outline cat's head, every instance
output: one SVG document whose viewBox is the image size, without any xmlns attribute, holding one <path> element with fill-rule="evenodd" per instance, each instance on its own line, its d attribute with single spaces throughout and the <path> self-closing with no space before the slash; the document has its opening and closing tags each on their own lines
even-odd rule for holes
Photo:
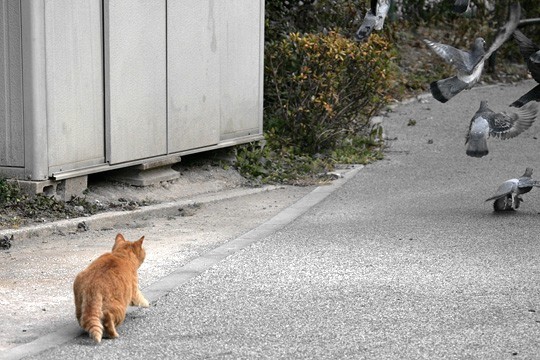
<svg viewBox="0 0 540 360">
<path fill-rule="evenodd" d="M 146 254 L 145 249 L 141 246 L 143 245 L 144 235 L 139 240 L 132 242 L 128 241 L 124 238 L 122 234 L 117 234 L 112 250 L 113 252 L 118 251 L 128 251 L 132 252 L 136 256 L 139 261 L 139 264 L 142 264 L 145 258 Z"/>
</svg>

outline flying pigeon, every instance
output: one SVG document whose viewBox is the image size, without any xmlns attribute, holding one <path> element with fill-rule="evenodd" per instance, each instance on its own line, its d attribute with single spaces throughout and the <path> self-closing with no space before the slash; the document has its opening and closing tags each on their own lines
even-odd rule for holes
<svg viewBox="0 0 540 360">
<path fill-rule="evenodd" d="M 445 44 L 433 42 L 426 39 L 424 41 L 430 48 L 434 52 L 456 68 L 457 75 L 430 83 L 430 89 L 434 98 L 443 103 L 446 102 L 463 90 L 472 88 L 478 81 L 482 73 L 485 61 L 509 38 L 517 27 L 520 17 L 521 9 L 518 1 L 510 6 L 509 20 L 497 35 L 493 43 L 487 51 L 484 50 L 485 43 L 484 39 L 480 37 L 476 38 L 470 50 L 470 51 L 461 50 Z"/>
<path fill-rule="evenodd" d="M 454 4 L 453 11 L 459 13 L 465 13 L 469 6 L 470 0 L 456 0 Z"/>
<path fill-rule="evenodd" d="M 361 41 L 367 39 L 373 30 L 382 30 L 386 16 L 387 16 L 390 6 L 390 0 L 371 0 L 371 5 L 367 12 L 362 23 L 360 27 L 355 34 L 356 40 Z"/>
<path fill-rule="evenodd" d="M 526 193 L 532 190 L 532 187 L 540 187 L 540 182 L 536 181 L 531 178 L 533 172 L 533 168 L 526 168 L 525 173 L 519 178 L 514 178 L 506 181 L 500 185 L 495 195 L 487 199 L 486 202 L 488 201 L 495 200 L 494 205 L 494 211 L 513 210 L 518 209 L 520 202 L 524 201 L 519 195 Z"/>
<path fill-rule="evenodd" d="M 467 144 L 466 155 L 473 157 L 482 157 L 488 154 L 487 140 L 488 136 L 499 137 L 504 140 L 515 137 L 531 127 L 537 115 L 537 105 L 532 103 L 517 110 L 517 113 L 496 113 L 487 107 L 487 101 L 481 101 L 479 110 L 475 114 L 471 120 L 470 126 L 466 138 L 466 146 Z"/>
<path fill-rule="evenodd" d="M 518 43 L 521 53 L 527 64 L 527 67 L 533 78 L 536 82 L 540 83 L 540 47 L 535 44 L 520 31 L 516 30 L 514 33 L 514 38 Z M 520 107 L 531 101 L 540 101 L 540 85 L 537 85 L 531 90 L 512 103 L 510 106 Z"/>
</svg>

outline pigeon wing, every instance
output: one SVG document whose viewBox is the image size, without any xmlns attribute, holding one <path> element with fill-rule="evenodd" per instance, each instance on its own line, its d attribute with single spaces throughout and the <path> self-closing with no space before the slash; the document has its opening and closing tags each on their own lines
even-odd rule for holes
<svg viewBox="0 0 540 360">
<path fill-rule="evenodd" d="M 485 200 L 488 201 L 498 199 L 506 196 L 512 193 L 517 189 L 518 179 L 511 179 L 504 182 L 504 183 L 500 185 L 495 195 Z"/>
<path fill-rule="evenodd" d="M 517 113 L 498 113 L 489 118 L 490 124 L 490 135 L 504 139 L 514 138 L 532 126 L 537 114 L 537 105 L 534 103 L 530 103 L 519 109 Z"/>
<path fill-rule="evenodd" d="M 461 50 L 449 45 L 434 42 L 424 38 L 424 42 L 428 45 L 430 49 L 438 55 L 448 63 L 454 66 L 458 71 L 463 72 L 470 73 L 473 69 L 476 64 L 473 60 L 470 52 Z"/>
<path fill-rule="evenodd" d="M 539 50 L 540 50 L 540 48 L 533 43 L 532 40 L 527 37 L 519 30 L 515 30 L 514 34 L 513 35 L 519 46 L 520 52 L 524 59 L 527 61 L 531 55 Z"/>
<path fill-rule="evenodd" d="M 540 187 L 540 182 L 536 180 L 534 180 L 530 178 L 526 178 L 526 179 L 521 178 L 519 179 L 518 188 L 525 188 Z"/>
<path fill-rule="evenodd" d="M 525 172 L 518 180 L 516 192 L 519 194 L 523 194 L 528 192 L 532 190 L 533 187 L 540 187 L 540 182 L 532 179 L 532 175 L 533 169 L 531 168 L 526 168 Z"/>
<path fill-rule="evenodd" d="M 504 26 L 498 33 L 494 41 L 488 50 L 483 57 L 484 59 L 488 59 L 491 55 L 494 52 L 505 42 L 510 38 L 517 28 L 520 20 L 521 13 L 521 9 L 519 1 L 510 5 L 510 9 L 509 18 L 507 22 Z"/>
<path fill-rule="evenodd" d="M 514 101 L 510 106 L 517 107 L 521 107 L 531 101 L 540 101 L 540 85 L 537 85 L 532 89 L 525 94 L 521 96 L 518 100 Z"/>
</svg>

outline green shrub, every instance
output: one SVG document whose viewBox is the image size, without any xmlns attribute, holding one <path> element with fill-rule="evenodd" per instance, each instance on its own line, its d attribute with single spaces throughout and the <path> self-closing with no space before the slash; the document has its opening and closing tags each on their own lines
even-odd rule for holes
<svg viewBox="0 0 540 360">
<path fill-rule="evenodd" d="M 331 150 L 339 141 L 367 130 L 370 117 L 380 109 L 388 100 L 386 94 L 393 85 L 395 74 L 394 58 L 396 54 L 391 45 L 376 34 L 372 34 L 368 42 L 360 43 L 356 42 L 335 32 L 327 34 L 304 34 L 292 33 L 285 39 L 267 44 L 265 62 L 265 112 L 264 121 L 265 129 L 270 135 L 269 140 L 279 142 L 281 147 L 289 147 L 294 153 L 313 155 Z"/>
<path fill-rule="evenodd" d="M 367 164 L 383 158 L 382 126 L 374 126 L 368 135 L 352 136 L 341 140 L 331 152 L 325 156 L 311 156 L 295 154 L 293 149 L 289 147 L 266 146 L 269 141 L 255 142 L 235 147 L 236 155 L 236 167 L 243 176 L 251 180 L 256 184 L 278 183 L 296 185 L 309 185 L 327 181 L 331 176 L 330 172 L 334 169 L 336 164 Z M 272 135 L 267 133 L 266 139 Z"/>
<path fill-rule="evenodd" d="M 331 158 L 315 157 L 295 154 L 291 148 L 285 147 L 275 147 L 265 146 L 266 142 L 256 142 L 236 147 L 236 166 L 239 172 L 245 177 L 251 180 L 256 184 L 268 184 L 276 183 L 296 185 L 307 185 L 318 183 L 321 177 L 332 169 L 334 165 Z"/>
<path fill-rule="evenodd" d="M 383 150 L 383 128 L 379 126 L 374 126 L 369 135 L 357 136 L 353 136 L 345 139 L 338 144 L 332 152 L 331 157 L 333 163 L 344 164 L 367 164 L 383 158 L 382 148 Z"/>
<path fill-rule="evenodd" d="M 265 35 L 266 41 L 272 41 L 279 40 L 294 32 L 305 33 L 316 33 L 323 32 L 330 29 L 341 29 L 341 32 L 348 36 L 352 36 L 360 24 L 361 18 L 358 16 L 359 12 L 363 15 L 366 9 L 367 3 L 360 3 L 356 0 L 305 0 L 301 1 L 297 0 L 283 1 L 267 0 L 265 3 L 265 10 L 266 22 Z"/>
<path fill-rule="evenodd" d="M 9 182 L 5 178 L 0 178 L 0 205 L 4 206 L 9 205 L 13 203 L 17 203 L 22 195 L 20 190 L 18 186 L 14 184 Z"/>
</svg>

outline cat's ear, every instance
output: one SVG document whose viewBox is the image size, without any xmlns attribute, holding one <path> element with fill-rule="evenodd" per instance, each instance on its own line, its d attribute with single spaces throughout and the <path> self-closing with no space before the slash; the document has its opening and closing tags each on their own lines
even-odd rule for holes
<svg viewBox="0 0 540 360">
<path fill-rule="evenodd" d="M 121 235 L 120 233 L 116 235 L 115 241 L 115 245 L 121 243 L 119 242 L 124 242 L 126 241 L 122 234 Z"/>
<path fill-rule="evenodd" d="M 142 247 L 142 244 L 145 237 L 143 235 L 140 239 L 135 242 L 136 245 Z"/>
<path fill-rule="evenodd" d="M 119 247 L 120 245 L 126 241 L 122 234 L 117 234 L 115 240 L 115 242 L 112 248 L 112 252 L 113 251 Z"/>
</svg>

